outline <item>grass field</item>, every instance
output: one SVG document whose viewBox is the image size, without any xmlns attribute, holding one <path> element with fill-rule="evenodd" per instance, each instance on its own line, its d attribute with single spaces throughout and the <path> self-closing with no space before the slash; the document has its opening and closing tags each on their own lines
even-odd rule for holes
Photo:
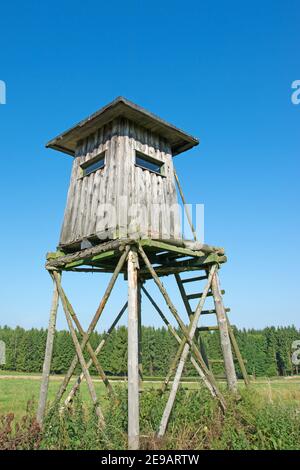
<svg viewBox="0 0 300 470">
<path fill-rule="evenodd" d="M 9 373 L 1 371 L 0 376 L 0 414 L 13 412 L 18 419 L 25 414 L 28 401 L 33 399 L 35 407 L 38 401 L 40 382 L 40 374 Z M 262 378 L 252 382 L 251 387 L 260 395 L 264 396 L 268 402 L 297 402 L 300 406 L 300 377 L 292 378 L 278 378 L 266 379 Z M 53 400 L 56 392 L 63 378 L 62 376 L 52 376 L 50 380 L 49 393 L 49 401 Z M 96 392 L 101 400 L 107 400 L 104 385 L 96 378 L 95 383 Z M 151 379 L 144 382 L 144 390 L 154 389 L 160 387 L 160 381 Z M 191 390 L 198 390 L 200 387 L 198 382 L 183 381 L 182 387 Z M 86 385 L 83 383 L 81 389 L 81 395 L 84 402 L 89 403 L 89 397 Z M 115 385 L 121 382 L 120 379 L 115 378 L 112 382 Z M 220 382 L 220 387 L 225 387 L 225 382 Z M 239 387 L 244 387 L 243 382 L 239 381 Z"/>
</svg>

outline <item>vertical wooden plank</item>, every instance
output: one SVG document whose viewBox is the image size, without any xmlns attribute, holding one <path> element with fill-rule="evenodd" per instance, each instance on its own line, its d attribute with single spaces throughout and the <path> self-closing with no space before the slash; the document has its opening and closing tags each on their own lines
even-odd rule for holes
<svg viewBox="0 0 300 470">
<path fill-rule="evenodd" d="M 165 140 L 161 138 L 159 139 L 160 153 L 160 158 L 164 163 L 164 172 L 165 178 L 161 177 L 157 177 L 161 180 L 162 197 L 161 195 L 162 200 L 161 200 L 163 215 L 162 220 L 161 237 L 168 239 L 172 238 L 171 231 L 171 209 L 172 203 L 170 191 L 170 177 L 168 169 L 168 165 L 167 160 Z"/>
<path fill-rule="evenodd" d="M 151 198 L 151 172 L 146 170 L 142 170 L 143 178 L 142 182 L 143 186 L 139 192 L 140 196 L 140 202 L 141 234 L 141 238 L 149 238 L 151 233 L 151 209 L 150 211 L 152 201 Z M 142 144 L 142 152 L 147 155 L 149 155 L 150 134 L 148 130 L 142 128 L 141 136 Z"/>
<path fill-rule="evenodd" d="M 128 149 L 129 153 L 128 166 L 129 171 L 128 178 L 128 210 L 127 231 L 128 237 L 132 237 L 132 235 L 135 230 L 134 225 L 135 221 L 133 211 L 134 204 L 136 203 L 136 187 L 135 183 L 136 179 L 136 174 L 134 162 L 135 154 L 135 126 L 133 122 L 129 120 L 129 130 Z"/>
<path fill-rule="evenodd" d="M 83 236 L 88 236 L 93 234 L 93 224 L 94 220 L 93 213 L 93 204 L 95 192 L 95 185 L 97 180 L 97 176 L 101 170 L 98 170 L 87 176 L 88 181 L 86 198 L 85 207 L 86 207 L 85 212 L 85 218 L 83 226 Z M 89 159 L 96 157 L 99 153 L 98 140 L 98 132 L 94 132 L 90 137 L 90 146 Z"/>
<path fill-rule="evenodd" d="M 40 425 L 42 425 L 45 411 L 48 391 L 51 364 L 55 331 L 57 314 L 59 299 L 58 289 L 57 288 L 56 283 L 54 283 L 52 301 L 48 329 L 44 361 L 43 365 L 42 378 L 40 390 L 40 394 L 37 413 L 37 420 Z M 58 273 L 59 280 L 62 274 Z"/>
<path fill-rule="evenodd" d="M 78 158 L 78 168 L 76 184 L 74 198 L 74 208 L 72 212 L 72 217 L 70 237 L 70 241 L 74 241 L 79 235 L 79 228 L 81 220 L 80 214 L 81 192 L 83 180 L 80 176 L 80 166 L 85 160 L 86 151 L 87 147 L 87 138 L 82 143 L 80 155 Z"/>
<path fill-rule="evenodd" d="M 77 239 L 81 239 L 87 235 L 86 230 L 86 222 L 88 218 L 89 214 L 89 192 L 91 192 L 91 186 L 93 182 L 94 174 L 95 173 L 91 173 L 90 175 L 83 177 L 81 190 L 79 211 L 80 217 L 80 222 L 78 225 Z M 85 162 L 91 159 L 93 155 L 93 135 L 89 135 L 87 139 L 87 149 L 85 157 Z"/>
<path fill-rule="evenodd" d="M 107 179 L 108 177 L 107 185 L 106 198 L 105 202 L 107 205 L 107 221 L 104 228 L 107 232 L 107 236 L 111 239 L 111 234 L 114 233 L 116 226 L 116 204 L 117 170 L 117 161 L 116 154 L 117 150 L 118 142 L 119 119 L 115 119 L 112 123 L 112 131 L 111 138 L 108 150 L 109 157 L 108 161 L 107 170 Z"/>
<path fill-rule="evenodd" d="M 132 207 L 131 230 L 131 237 L 135 236 L 138 228 L 137 227 L 136 213 L 139 199 L 138 196 L 139 169 L 133 163 L 132 170 Z M 133 130 L 132 147 L 133 162 L 135 162 L 135 153 L 138 148 L 139 150 L 139 144 L 138 139 L 137 128 L 136 124 L 133 124 L 132 129 Z"/>
<path fill-rule="evenodd" d="M 66 206 L 64 216 L 62 228 L 60 238 L 60 243 L 64 244 L 72 241 L 73 235 L 73 220 L 75 216 L 77 208 L 78 188 L 78 178 L 80 170 L 80 158 L 82 154 L 82 144 L 79 144 L 76 149 L 75 156 L 73 162 L 72 171 L 68 193 Z"/>
<path fill-rule="evenodd" d="M 138 348 L 138 291 L 137 287 L 138 281 L 138 275 L 137 271 L 138 265 L 138 256 L 135 250 L 130 250 L 128 256 L 128 450 L 135 450 L 139 449 L 139 378 L 138 359 L 139 355 Z"/>
<path fill-rule="evenodd" d="M 152 196 L 151 205 L 152 203 L 151 212 L 151 221 L 150 234 L 150 238 L 160 238 L 160 204 L 161 202 L 159 198 L 159 178 L 157 174 L 152 174 L 151 179 L 151 186 Z M 155 158 L 160 159 L 159 137 L 155 134 L 152 134 L 152 138 L 153 156 Z"/>
<path fill-rule="evenodd" d="M 175 180 L 174 173 L 174 166 L 171 148 L 169 143 L 165 141 L 165 156 L 167 163 L 166 165 L 168 170 L 169 199 L 172 208 L 171 217 L 171 237 L 169 238 L 180 239 L 182 232 L 181 221 L 181 211 L 178 200 L 177 195 Z"/>
<path fill-rule="evenodd" d="M 225 371 L 229 390 L 236 392 L 237 390 L 237 381 L 233 358 L 229 334 L 228 327 L 225 310 L 219 285 L 219 281 L 217 271 L 212 278 L 211 289 L 213 294 L 214 302 L 219 329 L 220 335 L 221 346 L 223 354 L 224 360 Z"/>
<path fill-rule="evenodd" d="M 127 232 L 126 230 L 128 222 L 128 194 L 129 190 L 128 185 L 129 172 L 129 168 L 130 150 L 128 143 L 129 143 L 129 123 L 127 119 L 121 119 L 120 127 L 119 146 L 119 154 L 118 158 L 120 162 L 118 168 L 118 190 L 117 213 L 117 224 L 118 238 L 123 238 L 127 237 Z"/>
<path fill-rule="evenodd" d="M 108 216 L 108 212 L 105 207 L 106 201 L 106 195 L 109 175 L 110 153 L 111 125 L 110 124 L 103 127 L 103 140 L 102 151 L 106 150 L 105 159 L 105 165 L 103 169 L 100 173 L 100 186 L 98 194 L 98 200 L 96 210 L 96 233 L 100 238 L 104 236 L 105 227 L 107 226 Z"/>
<path fill-rule="evenodd" d="M 142 236 L 143 229 L 143 225 L 144 221 L 142 219 L 140 212 L 143 201 L 145 196 L 145 192 L 146 176 L 144 172 L 140 167 L 134 166 L 135 178 L 135 185 L 134 189 L 135 195 L 135 204 L 133 213 L 135 214 L 135 220 L 133 225 L 135 225 L 135 229 L 133 233 L 137 237 Z M 142 129 L 137 124 L 135 127 L 135 150 L 143 152 L 142 137 Z"/>
<path fill-rule="evenodd" d="M 192 219 L 192 215 L 186 202 L 180 182 L 177 174 L 175 170 L 174 171 L 174 175 L 178 189 L 179 192 L 181 197 L 182 203 L 184 207 L 184 209 L 189 225 L 193 235 L 194 240 L 197 241 L 197 236 L 196 231 L 194 227 Z"/>
<path fill-rule="evenodd" d="M 99 203 L 99 195 L 100 189 L 101 175 L 105 169 L 100 169 L 95 172 L 91 197 L 91 201 L 90 218 L 88 225 L 88 230 L 87 228 L 88 233 L 93 235 L 96 234 L 97 212 L 97 207 Z M 103 128 L 101 128 L 96 134 L 95 138 L 96 152 L 95 154 L 99 154 L 103 152 L 103 143 L 102 145 L 103 137 Z"/>
<path fill-rule="evenodd" d="M 94 181 L 97 172 L 94 172 L 84 178 L 87 180 L 84 209 L 84 217 L 82 223 L 82 232 L 81 237 L 85 237 L 91 235 L 90 228 L 90 227 L 92 220 L 92 212 L 91 214 L 92 206 L 92 202 L 94 191 Z"/>
</svg>

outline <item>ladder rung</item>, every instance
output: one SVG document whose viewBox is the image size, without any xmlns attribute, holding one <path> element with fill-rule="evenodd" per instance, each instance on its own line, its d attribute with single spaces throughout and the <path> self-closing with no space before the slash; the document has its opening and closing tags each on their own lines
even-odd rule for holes
<svg viewBox="0 0 300 470">
<path fill-rule="evenodd" d="M 196 294 L 191 294 L 187 295 L 188 300 L 194 299 L 202 297 L 203 293 L 194 293 Z M 207 297 L 213 296 L 213 295 L 210 291 L 207 295 Z M 221 293 L 222 295 L 225 294 L 225 290 L 221 290 Z"/>
<path fill-rule="evenodd" d="M 214 314 L 216 314 L 216 310 L 214 309 L 210 310 L 203 310 L 201 313 L 201 315 Z M 226 313 L 230 312 L 232 310 L 229 308 L 225 308 Z"/>
<path fill-rule="evenodd" d="M 200 331 L 215 331 L 219 329 L 219 327 L 217 326 L 205 326 L 201 327 L 198 327 L 197 330 Z"/>
<path fill-rule="evenodd" d="M 207 279 L 207 276 L 200 276 L 196 277 L 184 279 L 181 280 L 182 283 L 187 283 L 191 282 L 204 280 Z"/>
<path fill-rule="evenodd" d="M 204 331 L 214 331 L 219 330 L 219 326 L 204 326 L 200 327 L 197 327 L 197 331 L 199 332 Z M 231 325 L 231 329 L 233 326 L 234 325 Z"/>
</svg>

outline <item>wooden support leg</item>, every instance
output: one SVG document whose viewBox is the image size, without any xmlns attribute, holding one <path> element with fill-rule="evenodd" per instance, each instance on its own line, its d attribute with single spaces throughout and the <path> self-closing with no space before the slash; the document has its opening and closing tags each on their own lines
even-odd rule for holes
<svg viewBox="0 0 300 470">
<path fill-rule="evenodd" d="M 138 290 L 137 286 L 138 282 L 138 256 L 135 250 L 130 250 L 128 257 L 128 450 L 135 450 L 139 449 L 139 362 L 138 339 L 138 319 Z"/>
<path fill-rule="evenodd" d="M 196 231 L 194 227 L 192 222 L 192 218 L 187 206 L 186 203 L 181 185 L 177 174 L 175 168 L 174 169 L 174 174 L 178 189 L 182 200 L 187 217 L 189 224 L 193 234 L 193 237 L 195 241 L 197 240 L 197 236 Z"/>
<path fill-rule="evenodd" d="M 237 392 L 237 381 L 232 352 L 225 310 L 219 285 L 219 281 L 217 271 L 213 277 L 211 285 L 211 289 L 213 294 L 216 313 L 219 328 L 221 345 L 222 351 L 223 353 L 225 369 L 228 387 L 230 391 Z"/>
<path fill-rule="evenodd" d="M 37 420 L 40 425 L 42 425 L 46 406 L 47 397 L 49 382 L 50 371 L 53 349 L 54 338 L 55 332 L 57 313 L 59 301 L 59 296 L 56 284 L 54 283 L 53 295 L 47 336 L 45 356 L 43 365 L 42 380 L 40 390 L 40 394 L 37 413 Z M 61 275 L 59 272 L 58 274 L 59 278 Z"/>
<path fill-rule="evenodd" d="M 126 302 L 119 313 L 114 321 L 106 333 L 97 347 L 95 351 L 95 355 L 98 356 L 106 343 L 108 338 L 112 332 L 127 308 L 128 303 Z M 81 373 L 76 382 L 65 401 L 65 405 L 68 406 L 68 405 L 72 400 L 80 386 L 81 383 L 84 378 L 84 374 L 82 373 Z M 92 365 L 93 361 L 90 359 L 87 364 L 87 368 L 89 369 Z"/>
</svg>

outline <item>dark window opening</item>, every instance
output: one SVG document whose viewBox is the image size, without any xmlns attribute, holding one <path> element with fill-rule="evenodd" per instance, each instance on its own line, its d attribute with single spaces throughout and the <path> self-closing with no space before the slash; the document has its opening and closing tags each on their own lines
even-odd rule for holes
<svg viewBox="0 0 300 470">
<path fill-rule="evenodd" d="M 89 161 L 82 164 L 81 167 L 83 171 L 83 176 L 86 176 L 104 167 L 105 163 L 105 154 L 104 152 L 90 160 Z"/>
<path fill-rule="evenodd" d="M 151 157 L 150 157 L 139 152 L 136 152 L 135 163 L 138 166 L 142 168 L 158 174 L 163 176 L 163 169 L 164 163 Z"/>
</svg>

